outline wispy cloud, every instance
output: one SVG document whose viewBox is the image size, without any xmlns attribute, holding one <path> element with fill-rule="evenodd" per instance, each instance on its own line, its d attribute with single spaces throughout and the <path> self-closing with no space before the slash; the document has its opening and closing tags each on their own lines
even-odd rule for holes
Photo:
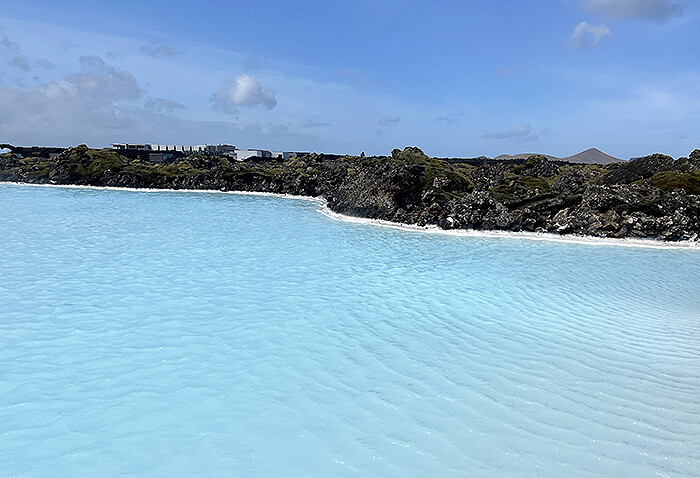
<svg viewBox="0 0 700 478">
<path fill-rule="evenodd" d="M 658 22 L 663 22 L 674 16 L 682 16 L 684 12 L 685 7 L 684 3 L 670 0 L 584 0 L 581 7 L 586 11 L 593 13 L 599 14 L 606 18 L 613 20 L 624 19 L 643 19 Z"/>
<path fill-rule="evenodd" d="M 571 36 L 574 48 L 579 49 L 593 48 L 604 38 L 611 35 L 612 33 L 610 29 L 603 25 L 598 26 L 589 24 L 585 21 L 578 24 L 574 29 Z"/>
<path fill-rule="evenodd" d="M 5 36 L 0 42 L 0 43 L 3 47 L 12 51 L 13 52 L 18 53 L 20 50 L 19 46 L 16 42 L 12 41 L 9 37 Z"/>
<path fill-rule="evenodd" d="M 31 68 L 25 56 L 18 56 L 13 58 L 10 62 L 10 65 L 21 70 L 25 72 L 28 72 Z"/>
<path fill-rule="evenodd" d="M 483 134 L 481 138 L 492 139 L 507 139 L 511 141 L 509 142 L 520 143 L 533 142 L 538 140 L 540 133 L 533 130 L 530 123 L 526 123 L 521 125 L 513 127 L 505 131 L 488 131 Z"/>
<path fill-rule="evenodd" d="M 400 116 L 392 115 L 386 115 L 377 121 L 377 124 L 381 126 L 388 127 L 393 126 L 397 124 L 401 121 L 401 117 Z"/>
<path fill-rule="evenodd" d="M 6 36 L 0 41 L 0 45 L 12 56 L 8 63 L 11 67 L 27 72 L 31 69 L 31 67 L 27 58 L 23 53 L 18 43 Z"/>
<path fill-rule="evenodd" d="M 700 97 L 697 85 L 700 78 L 699 74 L 682 76 L 665 81 L 649 82 L 634 85 L 624 94 L 614 100 L 604 101 L 593 101 L 588 104 L 598 116 L 608 118 L 634 118 L 634 122 L 642 122 L 650 124 L 661 123 L 688 122 L 697 117 L 697 112 L 700 108 Z"/>
<path fill-rule="evenodd" d="M 57 68 L 55 64 L 54 64 L 46 58 L 42 58 L 42 59 L 37 60 L 33 63 L 36 67 L 49 70 Z"/>
<path fill-rule="evenodd" d="M 212 95 L 213 109 L 225 112 L 231 114 L 238 114 L 240 106 L 251 107 L 260 105 L 264 106 L 268 109 L 273 109 L 277 104 L 275 91 L 264 87 L 254 78 L 248 75 L 242 74 L 237 77 L 227 86 L 219 90 Z"/>
<path fill-rule="evenodd" d="M 517 76 L 519 73 L 519 69 L 517 66 L 513 66 L 509 67 L 504 66 L 498 68 L 498 72 L 500 76 L 506 77 L 508 78 Z"/>
<path fill-rule="evenodd" d="M 246 59 L 244 67 L 247 70 L 256 70 L 260 68 L 261 63 L 261 59 L 259 56 L 255 55 L 249 55 Z"/>
<path fill-rule="evenodd" d="M 164 57 L 171 57 L 177 55 L 178 51 L 174 48 L 166 44 L 146 44 L 141 47 L 141 53 L 142 53 L 153 58 Z"/>
<path fill-rule="evenodd" d="M 307 120 L 302 126 L 302 128 L 315 128 L 331 126 L 331 124 L 330 123 L 320 122 L 311 120 Z"/>
<path fill-rule="evenodd" d="M 148 98 L 145 102 L 145 108 L 160 112 L 171 113 L 179 109 L 183 109 L 184 105 L 176 101 L 163 98 Z"/>
<path fill-rule="evenodd" d="M 457 120 L 449 115 L 445 115 L 445 116 L 436 117 L 433 122 L 440 123 L 445 123 L 451 125 L 455 124 Z"/>
<path fill-rule="evenodd" d="M 356 69 L 345 69 L 338 72 L 338 77 L 347 79 L 351 81 L 355 86 L 368 86 L 372 83 L 370 79 L 363 75 Z"/>
</svg>

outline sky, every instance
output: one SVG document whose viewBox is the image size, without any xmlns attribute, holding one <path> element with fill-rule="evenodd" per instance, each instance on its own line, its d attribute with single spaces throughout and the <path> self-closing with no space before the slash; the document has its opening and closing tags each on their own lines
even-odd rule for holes
<svg viewBox="0 0 700 478">
<path fill-rule="evenodd" d="M 372 1 L 213 1 L 187 2 L 122 0 L 118 2 L 0 0 L 0 143 L 26 145 L 106 147 L 115 142 L 173 144 L 233 144 L 238 147 L 351 154 L 389 154 L 394 147 L 417 146 L 433 157 L 461 157 L 538 152 L 564 157 L 594 147 L 622 159 L 660 152 L 679 158 L 700 147 L 700 6 L 698 0 L 638 0 Z"/>
</svg>

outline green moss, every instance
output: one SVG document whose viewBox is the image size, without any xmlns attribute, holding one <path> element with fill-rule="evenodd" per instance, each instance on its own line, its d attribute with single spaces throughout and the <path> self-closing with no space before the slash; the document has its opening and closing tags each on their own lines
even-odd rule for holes
<svg viewBox="0 0 700 478">
<path fill-rule="evenodd" d="M 92 161 L 84 168 L 87 175 L 93 177 L 101 177 L 108 170 L 114 172 L 118 172 L 124 167 L 126 163 L 122 157 L 113 152 L 106 150 L 91 150 L 88 154 Z"/>
<path fill-rule="evenodd" d="M 230 160 L 223 156 L 221 156 L 217 158 L 220 162 L 223 169 L 226 170 L 230 170 L 232 166 L 231 165 Z"/>
<path fill-rule="evenodd" d="M 538 195 L 544 195 L 549 193 L 558 176 L 544 177 L 530 177 L 532 176 L 521 177 L 506 173 L 506 183 L 489 189 L 497 200 L 509 202 L 518 201 L 532 192 L 530 191 L 538 190 Z"/>
<path fill-rule="evenodd" d="M 48 177 L 51 168 L 50 164 L 41 164 L 32 169 L 28 171 L 28 175 L 33 178 L 37 178 Z"/>
<path fill-rule="evenodd" d="M 522 178 L 521 182 L 525 188 L 529 190 L 538 189 L 542 192 L 549 190 L 556 180 L 556 175 L 548 178 L 542 177 L 534 177 L 528 176 Z"/>
<path fill-rule="evenodd" d="M 408 154 L 408 160 L 414 163 L 425 167 L 424 178 L 424 185 L 426 188 L 431 187 L 436 177 L 447 177 L 450 181 L 450 191 L 457 192 L 469 192 L 473 189 L 473 185 L 467 175 L 469 170 L 460 169 L 456 168 L 444 161 L 429 157 L 412 154 Z"/>
<path fill-rule="evenodd" d="M 276 167 L 274 168 L 270 168 L 262 170 L 260 170 L 260 173 L 266 176 L 278 176 L 284 173 L 284 168 L 280 167 Z"/>
<path fill-rule="evenodd" d="M 541 155 L 533 155 L 529 157 L 525 163 L 525 168 L 531 168 L 535 167 L 538 162 L 543 160 L 546 161 L 547 159 L 545 156 Z"/>
<path fill-rule="evenodd" d="M 700 194 L 700 171 L 694 171 L 691 173 L 682 174 L 668 171 L 664 171 L 656 174 L 651 178 L 651 182 L 657 187 L 663 190 L 670 191 L 681 189 L 685 190 L 689 194 Z"/>
<path fill-rule="evenodd" d="M 514 199 L 517 189 L 512 183 L 508 183 L 493 187 L 489 189 L 493 195 L 497 200 L 501 201 L 509 199 Z"/>
<path fill-rule="evenodd" d="M 476 166 L 470 164 L 464 163 L 457 163 L 451 166 L 455 167 L 454 168 L 461 172 L 465 174 L 467 174 L 471 172 L 476 169 Z"/>
</svg>

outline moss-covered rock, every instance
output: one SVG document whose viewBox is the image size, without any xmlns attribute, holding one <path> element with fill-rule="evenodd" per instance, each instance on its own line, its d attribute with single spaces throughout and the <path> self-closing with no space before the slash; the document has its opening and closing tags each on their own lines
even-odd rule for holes
<svg viewBox="0 0 700 478">
<path fill-rule="evenodd" d="M 457 161 L 432 158 L 416 147 L 393 150 L 391 157 L 339 156 L 311 154 L 285 160 L 252 160 L 240 162 L 221 157 L 198 154 L 179 158 L 170 163 L 157 163 L 126 157 L 113 150 L 100 150 L 81 145 L 64 151 L 56 158 L 0 154 L 0 180 L 38 183 L 81 184 L 143 188 L 202 189 L 261 191 L 326 197 L 331 210 L 358 216 L 449 228 L 497 229 L 587 234 L 616 237 L 651 237 L 668 240 L 688 239 L 700 234 L 700 152 L 694 151 L 689 157 L 676 160 L 660 154 L 627 163 L 599 166 L 555 163 L 539 156 L 504 162 L 486 159 Z"/>
<path fill-rule="evenodd" d="M 651 183 L 655 186 L 666 191 L 672 191 L 681 189 L 690 194 L 700 194 L 700 171 L 694 171 L 690 173 L 683 174 L 670 171 L 665 171 L 654 174 L 651 178 Z"/>
</svg>

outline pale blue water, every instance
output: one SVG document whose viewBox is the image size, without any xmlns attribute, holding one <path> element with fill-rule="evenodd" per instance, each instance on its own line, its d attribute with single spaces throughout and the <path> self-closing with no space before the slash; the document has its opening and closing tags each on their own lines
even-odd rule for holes
<svg viewBox="0 0 700 478">
<path fill-rule="evenodd" d="M 700 252 L 579 245 L 511 239 L 440 236 L 337 221 L 320 214 L 315 203 L 290 199 L 202 193 L 105 191 L 0 185 L 0 476 L 138 476 L 161 477 L 190 476 L 700 476 Z"/>
</svg>

